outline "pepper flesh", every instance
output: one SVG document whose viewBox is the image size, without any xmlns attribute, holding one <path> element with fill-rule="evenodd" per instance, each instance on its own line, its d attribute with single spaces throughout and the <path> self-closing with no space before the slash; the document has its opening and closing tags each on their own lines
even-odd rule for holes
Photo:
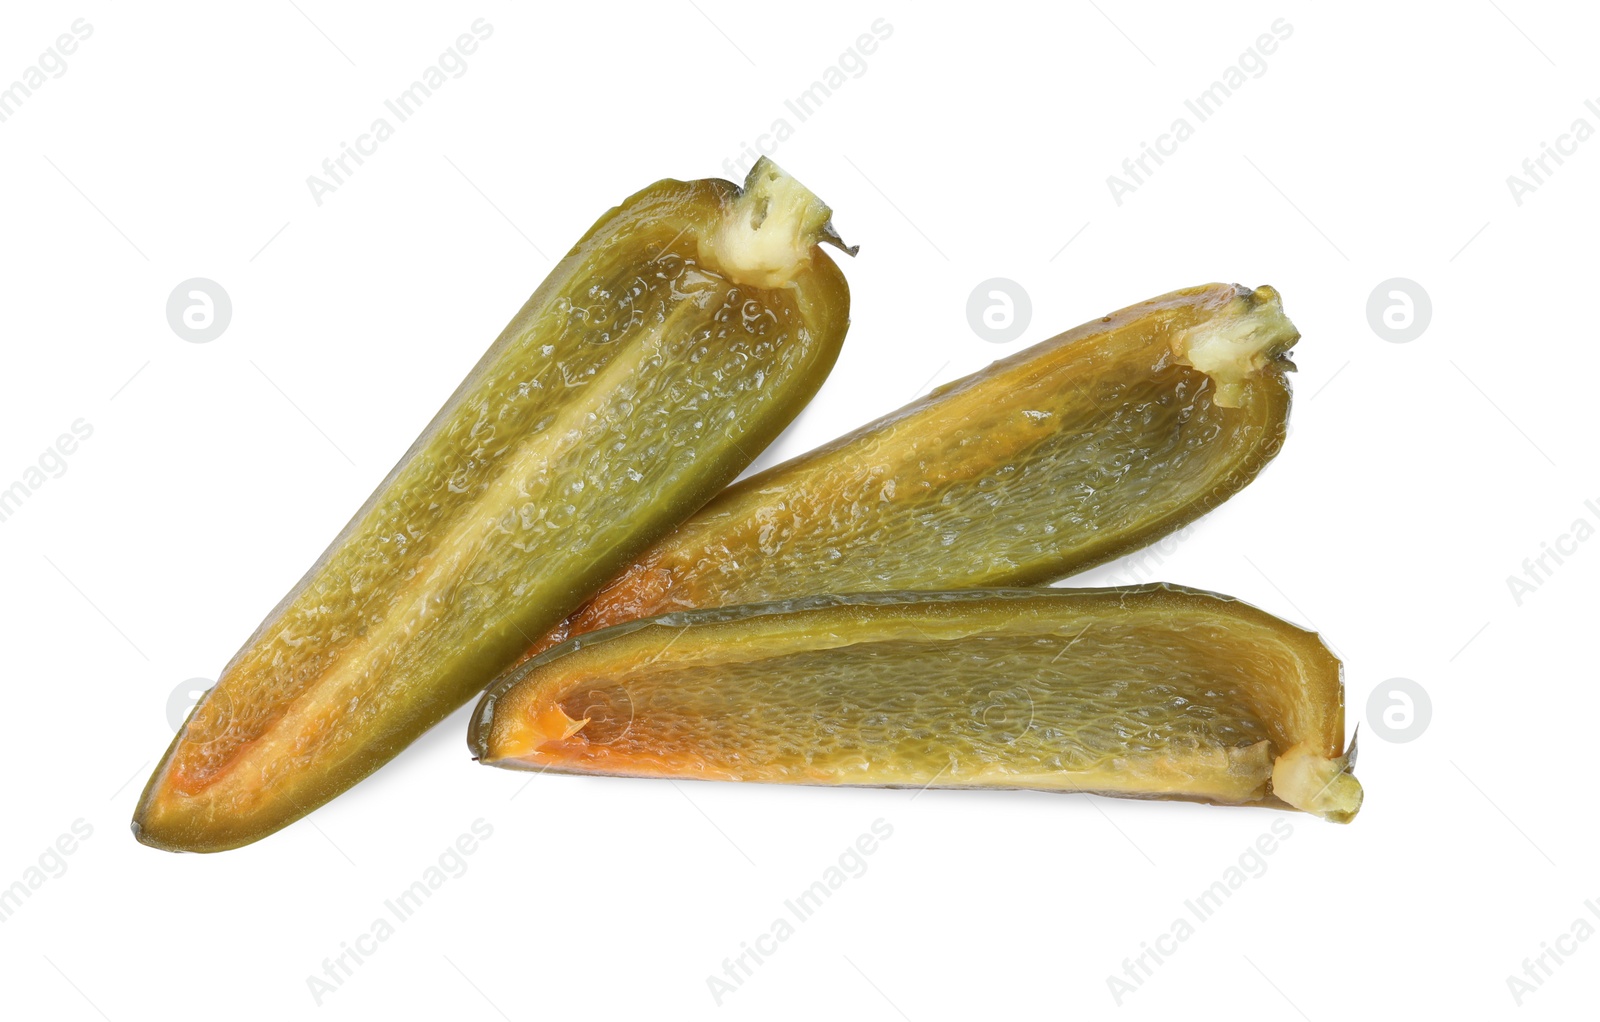
<svg viewBox="0 0 1600 1022">
<path fill-rule="evenodd" d="M 485 694 L 474 716 L 469 742 L 480 761 L 497 766 L 579 773 L 837 785 L 1045 789 L 1232 804 L 1283 804 L 1343 823 L 1354 817 L 1363 796 L 1344 750 L 1342 665 L 1314 635 L 1230 597 L 1167 585 L 1085 590 L 1002 589 L 830 596 L 664 614 L 569 640 L 512 671 Z"/>
<path fill-rule="evenodd" d="M 743 190 L 723 180 L 660 181 L 608 212 L 552 271 L 400 462 L 305 577 L 251 637 L 180 730 L 141 798 L 132 826 L 141 842 L 173 850 L 215 851 L 249 843 L 290 823 L 356 783 L 485 687 L 521 650 L 738 475 L 813 396 L 836 359 L 847 326 L 849 289 L 818 241 L 837 242 L 825 204 L 765 159 L 753 168 Z"/>
<path fill-rule="evenodd" d="M 524 660 L 572 635 L 661 612 L 831 593 L 1039 584 L 1057 580 L 1126 554 L 1186 525 L 1245 487 L 1283 445 L 1290 403 L 1288 351 L 1299 338 L 1274 288 L 1216 284 L 1175 291 L 1085 324 L 949 384 L 877 421 L 731 487 L 640 557 L 576 613 L 529 648 Z"/>
</svg>

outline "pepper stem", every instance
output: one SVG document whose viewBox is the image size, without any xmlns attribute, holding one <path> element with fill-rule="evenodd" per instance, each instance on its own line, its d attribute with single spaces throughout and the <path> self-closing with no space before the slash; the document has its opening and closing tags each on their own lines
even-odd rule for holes
<svg viewBox="0 0 1600 1022">
<path fill-rule="evenodd" d="M 1348 823 L 1358 813 L 1363 799 L 1363 790 L 1358 780 L 1350 773 L 1351 754 L 1332 758 L 1321 755 L 1308 744 L 1302 743 L 1291 748 L 1275 762 L 1272 775 L 1272 793 L 1289 805 L 1333 822 Z"/>
<path fill-rule="evenodd" d="M 810 263 L 815 245 L 826 240 L 853 254 L 854 250 L 845 248 L 830 224 L 831 210 L 812 192 L 764 156 L 751 170 L 740 193 L 725 205 L 717 225 L 699 240 L 700 261 L 736 283 L 765 288 L 785 287 L 793 283 L 799 272 Z"/>
<path fill-rule="evenodd" d="M 1212 398 L 1217 406 L 1227 408 L 1239 407 L 1245 386 L 1271 362 L 1281 359 L 1301 336 L 1284 314 L 1278 293 L 1268 285 L 1252 289 L 1239 288 L 1218 315 L 1208 318 L 1202 326 L 1181 333 L 1175 340 L 1174 351 L 1181 361 L 1210 376 L 1217 387 Z"/>
</svg>

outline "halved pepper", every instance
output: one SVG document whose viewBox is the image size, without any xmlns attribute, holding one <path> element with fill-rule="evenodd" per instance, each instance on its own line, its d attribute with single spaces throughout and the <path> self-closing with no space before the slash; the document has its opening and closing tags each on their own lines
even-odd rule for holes
<svg viewBox="0 0 1600 1022">
<path fill-rule="evenodd" d="M 474 715 L 469 742 L 480 761 L 497 766 L 591 774 L 893 787 L 1027 788 L 1233 804 L 1283 804 L 1343 823 L 1354 817 L 1363 796 L 1345 751 L 1341 665 L 1314 635 L 1230 597 L 1167 585 L 1084 590 L 1004 589 L 829 596 L 665 614 L 576 637 L 516 668 L 486 693 Z"/>
<path fill-rule="evenodd" d="M 169 850 L 218 851 L 251 842 L 288 824 L 361 780 L 486 686 L 530 644 L 739 474 L 813 396 L 834 363 L 846 330 L 849 299 L 843 275 L 817 244 L 838 241 L 824 203 L 765 159 L 740 188 L 723 180 L 659 181 L 607 213 L 553 270 L 354 519 L 240 651 L 182 727 L 145 789 L 132 824 L 139 841 Z"/>
<path fill-rule="evenodd" d="M 1121 556 L 1181 528 L 1245 487 L 1282 447 L 1290 404 L 1288 351 L 1299 337 L 1273 288 L 1215 284 L 1180 290 L 1104 316 L 995 363 L 828 444 L 738 483 L 648 550 L 576 613 L 528 648 L 524 660 L 570 636 L 668 610 L 729 605 L 827 593 L 1041 584 L 1057 580 Z"/>
</svg>

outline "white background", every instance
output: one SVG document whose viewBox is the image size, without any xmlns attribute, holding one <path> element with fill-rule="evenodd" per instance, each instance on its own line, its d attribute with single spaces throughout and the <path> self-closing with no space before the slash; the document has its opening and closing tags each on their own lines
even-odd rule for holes
<svg viewBox="0 0 1600 1022">
<path fill-rule="evenodd" d="M 1594 616 L 1600 542 L 1584 543 L 1518 604 L 1506 581 L 1600 505 L 1593 441 L 1594 245 L 1600 138 L 1587 141 L 1518 205 L 1505 180 L 1600 100 L 1594 11 L 1547 3 L 1133 5 L 988 3 L 951 15 L 908 3 L 771 5 L 665 0 L 622 13 L 492 0 L 464 5 L 167 4 L 159 11 L 91 1 L 8 6 L 0 34 L 0 86 L 21 74 L 80 16 L 94 34 L 1 125 L 0 488 L 11 484 L 78 418 L 94 432 L 0 529 L 0 614 L 6 642 L 0 887 L 22 878 L 77 820 L 93 832 L 0 928 L 0 979 L 7 1018 L 334 1017 L 966 1018 L 1021 1013 L 1051 1017 L 1501 1017 L 1519 1010 L 1506 981 L 1600 903 L 1593 853 Z M 800 452 L 1006 353 L 1131 302 L 1208 280 L 1275 285 L 1302 334 L 1291 441 L 1257 482 L 1190 532 L 1155 570 L 1160 578 L 1231 593 L 1321 631 L 1346 661 L 1350 728 L 1391 678 L 1412 678 L 1431 696 L 1432 724 L 1404 745 L 1361 728 L 1365 811 L 1347 828 L 1294 814 L 1037 794 L 831 790 L 527 776 L 476 767 L 458 714 L 357 790 L 259 845 L 216 856 L 172 856 L 135 844 L 126 823 L 152 763 L 171 738 L 167 698 L 187 678 L 209 680 L 371 490 L 557 257 L 608 207 L 656 178 L 713 176 L 782 116 L 793 130 L 774 156 L 830 203 L 851 242 L 852 333 L 825 391 L 761 463 Z M 494 33 L 444 87 L 320 207 L 305 182 L 481 16 Z M 706 984 L 880 817 L 894 835 L 719 1007 Z M 1119 205 L 1105 183 L 1281 18 L 1293 32 L 1219 111 Z M 307 983 L 480 818 L 492 831 L 465 866 L 317 1006 Z M 1107 984 L 1280 819 L 1293 831 L 1214 916 L 1118 1005 Z M 1593 1008 L 1600 939 L 1589 940 L 1521 1001 L 1525 1017 L 1569 1018 Z M 1015 279 L 1032 295 L 1032 325 L 1012 344 L 985 343 L 966 324 L 968 293 L 992 276 Z M 166 323 L 167 294 L 196 275 L 219 281 L 233 298 L 232 324 L 211 344 L 187 343 Z M 1375 284 L 1412 278 L 1432 296 L 1432 323 L 1409 344 L 1382 340 L 1365 311 Z M 882 17 L 893 33 L 804 124 L 785 108 Z M 1124 564 L 1076 580 L 1090 585 L 1128 574 Z"/>
</svg>

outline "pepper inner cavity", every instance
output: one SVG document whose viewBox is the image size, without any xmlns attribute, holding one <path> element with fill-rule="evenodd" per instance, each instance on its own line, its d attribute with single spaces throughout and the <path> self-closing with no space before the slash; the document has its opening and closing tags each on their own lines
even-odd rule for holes
<svg viewBox="0 0 1600 1022">
<path fill-rule="evenodd" d="M 1251 704 L 1245 664 L 1220 646 L 1222 631 L 1202 626 L 1156 631 L 1147 626 L 1098 625 L 1075 641 L 1056 635 L 973 635 L 955 643 L 914 640 L 868 642 L 731 663 L 662 665 L 617 670 L 581 683 L 558 701 L 561 711 L 574 721 L 589 720 L 569 738 L 546 741 L 539 758 L 602 769 L 649 772 L 650 764 L 695 764 L 711 775 L 736 769 L 750 779 L 803 781 L 812 773 L 843 779 L 858 771 L 867 783 L 913 782 L 939 772 L 943 783 L 960 783 L 964 775 L 1014 773 L 1020 776 L 1093 770 L 1140 758 L 1178 759 L 1207 750 L 1247 748 L 1274 737 Z"/>
<path fill-rule="evenodd" d="M 730 422 L 764 400 L 760 375 L 742 372 L 737 340 L 764 357 L 800 327 L 798 309 L 789 293 L 738 285 L 696 264 L 686 240 L 661 250 L 651 262 L 604 269 L 578 278 L 524 324 L 517 345 L 503 354 L 484 389 L 495 398 L 457 409 L 440 433 L 464 438 L 454 446 L 476 452 L 462 463 L 416 457 L 396 483 L 410 498 L 374 507 L 356 528 L 358 540 L 342 544 L 317 584 L 292 603 L 267 639 L 230 668 L 222 682 L 228 712 L 204 711 L 189 726 L 198 739 L 179 751 L 173 774 L 182 791 L 199 791 L 255 748 L 263 759 L 261 777 L 286 776 L 344 733 L 346 707 L 360 694 L 363 715 L 376 714 L 391 695 L 370 683 L 400 659 L 439 656 L 451 648 L 470 648 L 504 625 L 495 609 L 515 580 L 509 569 L 520 552 L 575 542 L 581 533 L 624 530 L 637 491 L 681 470 L 708 424 L 681 411 L 724 407 Z M 592 388 L 610 370 L 630 377 L 578 420 L 549 413 L 540 390 Z M 649 438 L 645 455 L 631 476 L 593 467 L 633 433 Z M 495 522 L 475 517 L 475 510 L 495 487 L 517 489 L 521 505 Z M 418 635 L 438 604 L 449 602 L 459 611 L 454 632 L 441 623 L 436 634 Z M 531 359 L 525 348 L 561 349 L 575 331 L 583 341 L 568 358 Z M 303 722 L 291 747 L 280 745 L 271 730 L 292 713 Z M 593 481 L 580 492 L 554 493 L 551 480 L 576 476 Z"/>
</svg>

